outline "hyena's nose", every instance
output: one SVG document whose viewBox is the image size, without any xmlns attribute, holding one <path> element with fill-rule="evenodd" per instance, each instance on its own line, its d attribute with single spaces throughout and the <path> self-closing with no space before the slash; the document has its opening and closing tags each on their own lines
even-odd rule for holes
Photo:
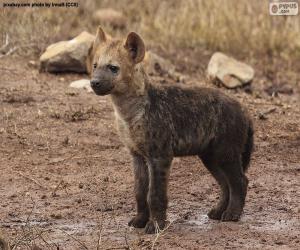
<svg viewBox="0 0 300 250">
<path fill-rule="evenodd" d="M 100 85 L 100 81 L 96 79 L 92 79 L 90 83 L 91 85 L 91 87 L 98 87 Z"/>
</svg>

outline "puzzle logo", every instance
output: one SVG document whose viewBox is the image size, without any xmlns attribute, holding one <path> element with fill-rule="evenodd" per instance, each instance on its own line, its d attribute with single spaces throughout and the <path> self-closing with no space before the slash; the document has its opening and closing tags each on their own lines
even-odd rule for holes
<svg viewBox="0 0 300 250">
<path fill-rule="evenodd" d="M 270 0 L 269 7 L 270 16 L 271 15 L 298 15 L 298 0 Z"/>
</svg>

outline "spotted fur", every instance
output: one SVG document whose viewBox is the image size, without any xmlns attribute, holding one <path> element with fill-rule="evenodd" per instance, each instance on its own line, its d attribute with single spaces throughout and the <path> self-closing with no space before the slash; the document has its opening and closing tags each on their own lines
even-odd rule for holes
<svg viewBox="0 0 300 250">
<path fill-rule="evenodd" d="M 221 187 L 221 194 L 219 202 L 208 214 L 209 218 L 226 221 L 234 221 L 239 220 L 245 203 L 248 181 L 245 172 L 249 164 L 253 145 L 253 129 L 251 120 L 246 112 L 238 102 L 219 91 L 215 89 L 177 85 L 157 85 L 151 82 L 144 71 L 143 62 L 145 47 L 141 38 L 136 33 L 130 33 L 125 40 L 112 40 L 107 37 L 100 27 L 93 47 L 94 53 L 94 61 L 98 66 L 93 70 L 91 84 L 96 94 L 101 95 L 106 95 L 110 94 L 115 113 L 120 138 L 132 156 L 135 176 L 135 193 L 137 204 L 137 215 L 129 222 L 130 226 L 145 228 L 146 233 L 154 233 L 157 226 L 162 229 L 166 226 L 168 200 L 167 196 L 168 182 L 171 163 L 174 157 L 195 155 L 199 157 Z M 107 70 L 107 63 L 117 64 L 120 69 L 117 75 Z"/>
</svg>

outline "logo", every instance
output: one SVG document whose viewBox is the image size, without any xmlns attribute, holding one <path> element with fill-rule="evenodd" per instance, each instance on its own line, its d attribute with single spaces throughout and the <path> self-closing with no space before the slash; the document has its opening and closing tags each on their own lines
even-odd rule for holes
<svg viewBox="0 0 300 250">
<path fill-rule="evenodd" d="M 298 0 L 271 0 L 269 4 L 269 11 L 270 15 L 298 15 Z"/>
<path fill-rule="evenodd" d="M 273 5 L 271 8 L 272 13 L 275 14 L 278 12 L 278 8 L 277 5 Z"/>
</svg>

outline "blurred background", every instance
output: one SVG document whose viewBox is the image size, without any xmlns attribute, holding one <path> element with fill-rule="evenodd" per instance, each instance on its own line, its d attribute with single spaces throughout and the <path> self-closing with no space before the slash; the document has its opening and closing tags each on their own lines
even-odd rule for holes
<svg viewBox="0 0 300 250">
<path fill-rule="evenodd" d="M 17 52 L 26 55 L 38 55 L 50 44 L 57 41 L 72 38 L 84 30 L 94 33 L 99 23 L 95 17 L 95 12 L 101 8 L 112 8 L 122 13 L 126 20 L 126 24 L 119 27 L 114 27 L 108 24 L 101 23 L 105 30 L 114 36 L 127 33 L 132 30 L 139 32 L 146 40 L 148 44 L 154 43 L 158 44 L 168 51 L 178 48 L 189 48 L 213 51 L 218 50 L 242 57 L 254 56 L 258 58 L 265 56 L 278 56 L 291 60 L 300 54 L 300 16 L 269 16 L 269 0 L 234 1 L 215 0 L 211 1 L 203 0 L 177 0 L 169 1 L 153 0 L 149 1 L 135 0 L 87 0 L 85 1 L 75 1 L 79 3 L 79 8 L 13 8 L 1 8 L 0 25 L 0 45 L 5 43 L 7 33 L 11 41 L 17 44 L 21 44 L 24 49 Z"/>
</svg>

